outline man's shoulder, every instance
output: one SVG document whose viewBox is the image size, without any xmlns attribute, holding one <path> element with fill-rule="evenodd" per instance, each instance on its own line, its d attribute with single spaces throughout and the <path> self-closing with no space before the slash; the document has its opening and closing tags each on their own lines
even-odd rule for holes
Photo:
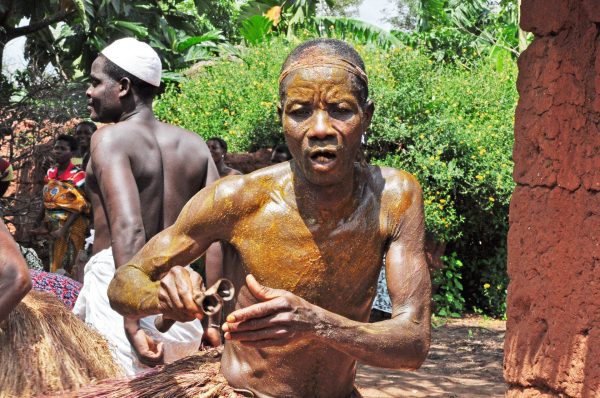
<svg viewBox="0 0 600 398">
<path fill-rule="evenodd" d="M 390 167 L 380 166 L 369 166 L 369 173 L 375 181 L 379 180 L 383 185 L 383 191 L 406 191 L 421 190 L 420 185 L 416 177 L 407 171 Z"/>
<path fill-rule="evenodd" d="M 291 178 L 291 172 L 289 164 L 287 162 L 259 169 L 246 175 L 232 175 L 221 178 L 216 183 L 217 189 L 221 195 L 234 196 L 240 199 L 254 200 L 259 203 L 263 198 L 269 196 L 271 192 L 276 190 L 281 186 L 285 185 L 287 181 Z"/>
</svg>

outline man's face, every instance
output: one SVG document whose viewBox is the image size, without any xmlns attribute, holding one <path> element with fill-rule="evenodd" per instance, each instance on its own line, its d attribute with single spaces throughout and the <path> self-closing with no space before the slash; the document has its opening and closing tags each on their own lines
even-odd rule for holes
<svg viewBox="0 0 600 398">
<path fill-rule="evenodd" d="M 215 163 L 218 163 L 223 157 L 225 152 L 224 151 L 219 142 L 215 140 L 209 140 L 208 142 L 207 140 L 207 145 L 210 151 L 212 158 Z"/>
<path fill-rule="evenodd" d="M 79 146 L 85 148 L 89 148 L 90 146 L 91 139 L 93 132 L 90 126 L 86 124 L 81 125 L 77 126 L 74 136 L 78 142 Z"/>
<path fill-rule="evenodd" d="M 57 140 L 54 145 L 53 150 L 53 156 L 55 160 L 58 164 L 64 164 L 69 163 L 71 159 L 73 154 L 70 146 L 68 142 L 63 140 Z"/>
<path fill-rule="evenodd" d="M 104 73 L 104 68 L 106 61 L 104 57 L 98 57 L 92 64 L 90 76 L 91 80 L 91 84 L 86 93 L 88 105 L 88 111 L 90 111 L 90 118 L 95 121 L 104 122 L 117 122 L 122 113 L 119 94 L 120 92 L 120 84 Z"/>
<path fill-rule="evenodd" d="M 340 182 L 352 174 L 355 160 L 361 144 L 361 136 L 370 124 L 373 108 L 371 103 L 363 108 L 359 103 L 356 90 L 352 83 L 353 74 L 339 68 L 327 67 L 310 67 L 292 72 L 286 79 L 286 95 L 280 111 L 284 131 L 290 152 L 305 177 L 312 183 L 319 185 L 332 185 Z"/>
</svg>

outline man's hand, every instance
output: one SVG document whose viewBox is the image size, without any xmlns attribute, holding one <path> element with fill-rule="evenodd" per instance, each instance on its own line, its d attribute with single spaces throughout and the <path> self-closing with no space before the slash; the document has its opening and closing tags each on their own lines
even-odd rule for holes
<svg viewBox="0 0 600 398">
<path fill-rule="evenodd" d="M 203 346 L 212 347 L 218 347 L 222 344 L 221 339 L 221 335 L 220 330 L 213 325 L 209 325 L 204 331 L 201 342 Z"/>
<path fill-rule="evenodd" d="M 181 322 L 188 322 L 197 319 L 202 319 L 203 315 L 200 309 L 194 301 L 194 296 L 203 292 L 202 277 L 197 273 L 180 266 L 175 266 L 168 271 L 160 280 L 159 299 L 159 307 L 165 318 L 172 319 Z"/>
<path fill-rule="evenodd" d="M 236 341 L 248 346 L 257 347 L 262 347 L 286 345 L 290 342 L 313 334 L 320 320 L 317 312 L 318 308 L 305 300 L 287 291 L 265 287 L 258 283 L 252 275 L 248 275 L 245 280 L 250 293 L 261 302 L 233 312 L 228 316 L 222 328 L 225 333 L 225 339 Z"/>
<path fill-rule="evenodd" d="M 134 319 L 125 318 L 125 332 L 128 339 L 135 351 L 141 363 L 145 365 L 153 367 L 164 363 L 163 356 L 164 356 L 163 347 L 163 343 L 161 342 L 157 344 L 151 337 L 146 334 L 144 330 L 140 329 L 138 321 Z"/>
</svg>

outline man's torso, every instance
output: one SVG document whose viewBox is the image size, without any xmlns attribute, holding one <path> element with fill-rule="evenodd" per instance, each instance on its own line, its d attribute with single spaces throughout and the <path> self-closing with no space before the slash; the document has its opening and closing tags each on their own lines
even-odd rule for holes
<svg viewBox="0 0 600 398">
<path fill-rule="evenodd" d="M 275 176 L 256 177 L 248 189 L 257 188 L 256 196 L 261 204 L 256 210 L 240 218 L 229 240 L 239 263 L 235 266 L 227 265 L 233 279 L 239 284 L 247 273 L 253 274 L 260 283 L 268 287 L 287 290 L 322 308 L 360 322 L 367 322 L 384 253 L 394 225 L 388 218 L 390 198 L 383 198 L 386 184 L 379 168 L 364 169 L 360 184 L 356 191 L 356 202 L 350 211 L 340 217 L 324 215 L 316 216 L 298 207 L 288 166 L 282 165 L 273 170 L 284 170 L 287 166 L 288 172 L 274 172 Z M 248 349 L 237 343 L 227 345 L 223 362 L 223 373 L 235 387 L 249 387 L 267 396 L 321 397 L 346 397 L 352 393 L 355 361 L 347 355 L 314 340 L 302 340 L 291 345 L 262 349 Z M 239 293 L 237 308 L 243 308 L 256 302 L 244 286 Z M 265 195 L 259 193 L 270 180 L 272 189 Z M 409 200 L 403 195 L 394 200 L 398 202 Z"/>
<path fill-rule="evenodd" d="M 129 158 L 131 169 L 139 196 L 143 223 L 147 240 L 174 222 L 185 203 L 205 185 L 208 165 L 209 153 L 203 140 L 194 134 L 180 128 L 155 121 L 151 123 L 121 122 L 113 126 L 112 134 L 119 134 L 120 146 Z M 111 245 L 109 224 L 105 200 L 100 189 L 100 183 L 94 172 L 94 156 L 109 156 L 105 153 L 101 155 L 92 153 L 91 159 L 88 165 L 88 187 L 94 213 L 95 239 L 94 244 L 94 254 Z M 102 186 L 107 186 L 114 182 L 104 181 Z M 103 134 L 102 129 L 96 134 Z"/>
</svg>

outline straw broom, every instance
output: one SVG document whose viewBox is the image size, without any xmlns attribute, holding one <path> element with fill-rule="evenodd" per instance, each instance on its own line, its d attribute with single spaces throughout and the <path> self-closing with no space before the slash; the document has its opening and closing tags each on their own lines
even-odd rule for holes
<svg viewBox="0 0 600 398">
<path fill-rule="evenodd" d="M 30 292 L 16 308 L 9 315 L 8 319 L 0 325 L 0 398 L 27 397 L 57 392 L 74 390 L 98 380 L 119 376 L 123 373 L 113 360 L 109 346 L 102 336 L 76 317 L 54 296 L 45 292 Z"/>
<path fill-rule="evenodd" d="M 218 349 L 210 349 L 176 361 L 170 364 L 161 366 L 138 375 L 132 379 L 124 378 L 102 381 L 94 385 L 85 387 L 74 393 L 60 396 L 65 397 L 90 398 L 189 398 L 236 398 L 245 396 L 237 393 L 229 385 L 220 372 L 220 354 Z"/>
</svg>

